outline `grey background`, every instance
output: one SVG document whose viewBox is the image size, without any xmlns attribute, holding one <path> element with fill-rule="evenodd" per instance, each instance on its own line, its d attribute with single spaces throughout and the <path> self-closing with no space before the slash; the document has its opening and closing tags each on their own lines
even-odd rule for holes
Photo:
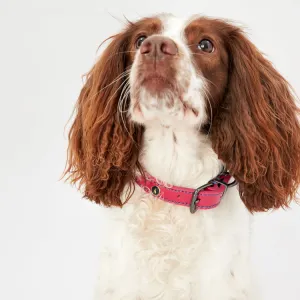
<svg viewBox="0 0 300 300">
<path fill-rule="evenodd" d="M 272 1 L 222 1 L 202 1 L 188 0 L 175 2 L 158 0 L 146 1 L 78 1 L 74 0 L 18 1 L 6 1 L 0 0 L 0 74 L 1 78 L 0 99 L 1 103 L 0 118 L 0 280 L 0 298 L 4 300 L 18 299 L 43 300 L 91 300 L 97 271 L 97 256 L 101 242 L 97 229 L 106 222 L 96 205 L 83 200 L 77 191 L 59 180 L 65 164 L 67 143 L 65 127 L 82 84 L 81 76 L 91 67 L 97 56 L 96 49 L 103 40 L 120 29 L 124 22 L 123 14 L 131 20 L 158 12 L 171 12 L 181 17 L 197 13 L 234 19 L 248 27 L 251 39 L 273 62 L 277 68 L 290 82 L 300 95 L 299 66 L 300 43 L 299 38 L 299 20 L 300 4 L 298 0 Z M 253 231 L 253 263 L 258 271 L 257 279 L 262 285 L 264 300 L 300 299 L 300 265 L 299 261 L 300 245 L 300 208 L 294 204 L 290 210 L 256 215 Z"/>
</svg>

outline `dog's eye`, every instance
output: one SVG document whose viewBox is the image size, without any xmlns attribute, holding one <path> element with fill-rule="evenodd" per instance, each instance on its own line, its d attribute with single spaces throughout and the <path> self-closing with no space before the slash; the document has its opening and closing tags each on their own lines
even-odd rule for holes
<svg viewBox="0 0 300 300">
<path fill-rule="evenodd" d="M 204 39 L 200 41 L 198 45 L 198 49 L 205 52 L 210 53 L 212 53 L 214 51 L 214 47 L 211 41 L 207 39 Z"/>
<path fill-rule="evenodd" d="M 140 47 L 143 42 L 147 37 L 145 36 L 141 36 L 139 37 L 138 37 L 135 44 L 137 49 L 140 48 Z"/>
</svg>

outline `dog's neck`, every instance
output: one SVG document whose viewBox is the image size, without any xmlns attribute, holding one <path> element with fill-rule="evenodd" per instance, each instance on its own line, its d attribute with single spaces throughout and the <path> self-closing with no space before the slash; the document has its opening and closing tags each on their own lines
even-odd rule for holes
<svg viewBox="0 0 300 300">
<path fill-rule="evenodd" d="M 152 124 L 146 124 L 145 129 L 143 147 L 141 154 L 140 160 L 146 172 L 159 179 L 167 183 L 179 186 L 186 187 L 196 188 L 205 183 L 218 174 L 222 168 L 222 164 L 218 159 L 216 153 L 213 151 L 209 137 L 201 133 L 197 129 L 180 124 L 171 126 L 166 126 L 156 123 Z"/>
</svg>

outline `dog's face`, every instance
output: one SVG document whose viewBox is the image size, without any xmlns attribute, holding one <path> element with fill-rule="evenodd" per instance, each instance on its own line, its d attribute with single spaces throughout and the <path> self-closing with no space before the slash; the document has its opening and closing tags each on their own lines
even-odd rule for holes
<svg viewBox="0 0 300 300">
<path fill-rule="evenodd" d="M 300 182 L 300 128 L 298 120 L 298 110 L 287 82 L 273 67 L 247 38 L 241 29 L 225 21 L 201 17 L 182 20 L 166 14 L 131 23 L 120 33 L 112 37 L 110 43 L 87 76 L 87 80 L 80 94 L 77 106 L 77 114 L 69 135 L 69 164 L 67 170 L 72 180 L 84 186 L 84 193 L 87 198 L 108 206 L 123 206 L 120 196 L 126 186 L 133 188 L 137 169 L 143 171 L 139 162 L 139 156 L 142 145 L 144 130 L 153 123 L 158 123 L 164 126 L 187 125 L 201 134 L 206 134 L 214 150 L 238 182 L 241 198 L 250 211 L 262 211 L 287 205 L 294 196 Z"/>
<path fill-rule="evenodd" d="M 146 125 L 153 121 L 157 121 L 168 126 L 181 121 L 190 125 L 199 126 L 211 119 L 213 108 L 223 97 L 228 78 L 228 54 L 224 45 L 220 22 L 199 18 L 192 20 L 178 19 L 172 16 L 163 16 L 159 18 L 152 18 L 137 24 L 129 44 L 131 70 L 130 71 L 130 114 L 133 120 Z"/>
</svg>

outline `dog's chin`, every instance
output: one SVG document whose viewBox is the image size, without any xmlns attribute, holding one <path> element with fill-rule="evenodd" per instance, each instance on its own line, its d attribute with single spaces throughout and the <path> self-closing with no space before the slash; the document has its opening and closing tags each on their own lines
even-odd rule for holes
<svg viewBox="0 0 300 300">
<path fill-rule="evenodd" d="M 190 106 L 184 103 L 175 97 L 167 98 L 169 97 L 157 98 L 153 97 L 145 98 L 144 97 L 140 99 L 135 99 L 134 104 L 131 105 L 130 112 L 131 120 L 137 123 L 145 125 L 146 127 L 151 125 L 158 124 L 163 125 L 169 127 L 188 126 L 197 127 L 202 123 L 201 117 L 198 111 Z M 145 90 L 144 95 L 148 93 Z"/>
<path fill-rule="evenodd" d="M 145 77 L 140 79 L 137 84 L 133 85 L 131 88 L 131 95 L 130 116 L 132 121 L 146 126 L 152 124 L 161 124 L 167 126 L 177 127 L 178 123 L 181 126 L 187 125 L 188 126 L 198 126 L 202 121 L 203 117 L 200 111 L 193 106 L 189 101 L 185 100 L 184 94 L 188 93 L 179 93 L 178 91 L 166 78 L 155 74 L 155 75 Z"/>
</svg>

